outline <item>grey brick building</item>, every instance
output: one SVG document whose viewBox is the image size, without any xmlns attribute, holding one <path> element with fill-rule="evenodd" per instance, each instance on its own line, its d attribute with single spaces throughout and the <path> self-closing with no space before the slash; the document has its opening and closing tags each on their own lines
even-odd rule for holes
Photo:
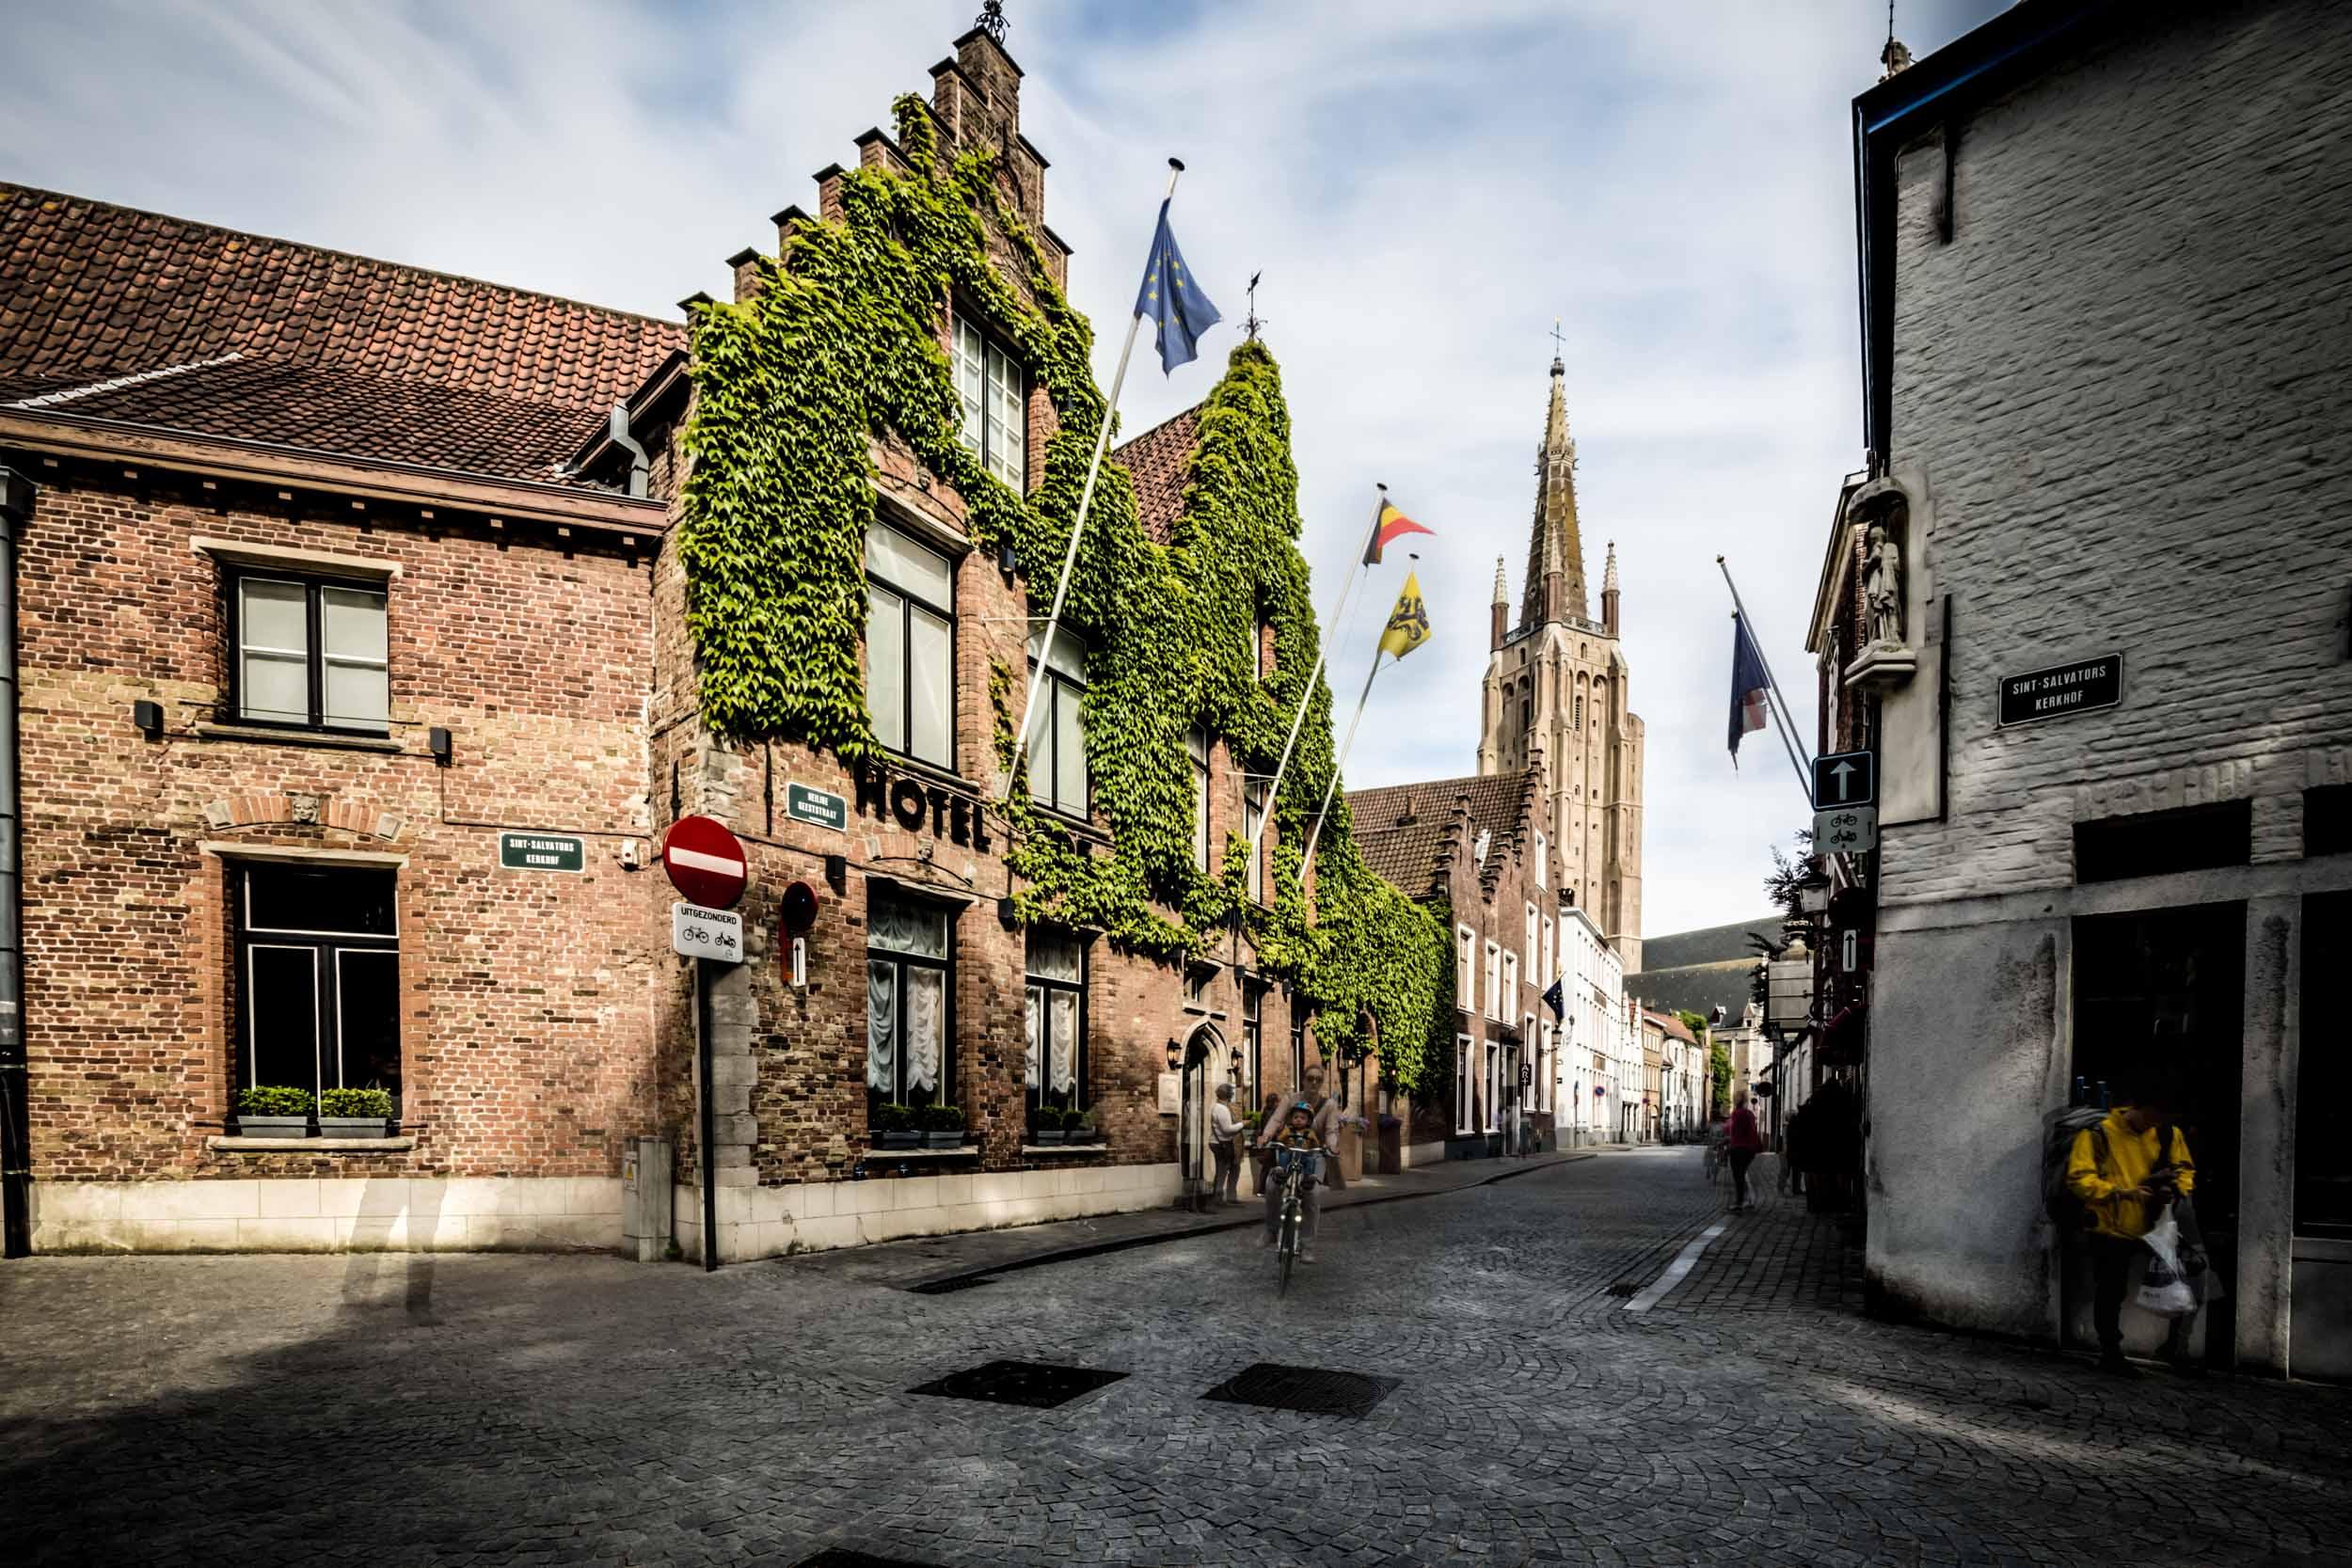
<svg viewBox="0 0 2352 1568">
<path fill-rule="evenodd" d="M 1855 101 L 1866 426 L 1873 469 L 1841 493 L 1812 627 L 1825 685 L 1822 743 L 1876 750 L 1883 778 L 1869 997 L 1869 1285 L 1881 1308 L 2037 1338 L 2080 1338 L 2088 1310 L 2037 1197 L 2042 1122 L 2075 1084 L 2158 1069 L 2177 1082 L 2226 1299 L 2207 1308 L 2200 1332 L 2212 1361 L 2308 1375 L 2352 1374 L 2352 1166 L 2331 1117 L 2348 1087 L 2343 1042 L 2301 1023 L 2326 1016 L 2352 909 L 2352 10 L 2319 0 L 2143 7 L 2029 0 Z"/>
</svg>

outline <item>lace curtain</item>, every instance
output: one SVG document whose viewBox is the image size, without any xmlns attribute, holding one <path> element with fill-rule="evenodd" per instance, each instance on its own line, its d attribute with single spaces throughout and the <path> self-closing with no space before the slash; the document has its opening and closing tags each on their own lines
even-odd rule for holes
<svg viewBox="0 0 2352 1568">
<path fill-rule="evenodd" d="M 941 971 L 909 966 L 905 974 L 908 991 L 906 1053 L 908 1094 L 923 1092 L 935 1096 L 940 1090 L 945 1013 L 945 974 Z"/>
<path fill-rule="evenodd" d="M 887 1097 L 895 1092 L 896 965 L 868 960 L 868 1086 Z"/>
<path fill-rule="evenodd" d="M 1050 1059 L 1051 1087 L 1056 1094 L 1068 1095 L 1074 1087 L 1074 1062 L 1077 1035 L 1078 996 L 1073 992 L 1057 990 L 1050 994 L 1052 1032 Z"/>
<path fill-rule="evenodd" d="M 1041 1037 L 1044 1024 L 1043 988 L 1032 986 L 1025 989 L 1025 1086 L 1033 1091 L 1040 1085 L 1041 1053 Z"/>
</svg>

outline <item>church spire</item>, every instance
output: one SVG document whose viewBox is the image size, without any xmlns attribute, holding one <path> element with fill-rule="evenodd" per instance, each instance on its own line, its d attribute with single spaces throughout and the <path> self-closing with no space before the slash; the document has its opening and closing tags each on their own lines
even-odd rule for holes
<svg viewBox="0 0 2352 1568">
<path fill-rule="evenodd" d="M 1537 461 L 1538 485 L 1520 620 L 1522 626 L 1536 626 L 1564 615 L 1586 620 L 1590 615 L 1574 488 L 1575 445 L 1568 429 L 1565 394 L 1565 364 L 1556 354 L 1551 365 L 1549 403 L 1544 438 Z"/>
</svg>

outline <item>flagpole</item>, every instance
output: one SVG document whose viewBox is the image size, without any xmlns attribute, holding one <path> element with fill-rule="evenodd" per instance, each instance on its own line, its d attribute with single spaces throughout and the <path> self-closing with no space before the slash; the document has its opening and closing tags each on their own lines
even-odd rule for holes
<svg viewBox="0 0 2352 1568">
<path fill-rule="evenodd" d="M 1308 677 L 1267 796 L 1267 808 L 1248 847 L 1248 864 L 1255 865 L 1266 829 L 1274 817 L 1279 788 L 1314 690 L 1327 662 L 1329 642 L 1327 637 L 1318 637 L 1318 654 Z M 1369 571 L 1369 562 L 1360 558 L 1344 577 L 1342 592 L 1329 622 L 1330 636 L 1336 636 L 1353 588 Z M 1384 502 L 1388 489 L 1384 483 L 1375 484 Z M 1380 513 L 1377 505 L 1373 527 L 1376 534 L 1379 526 Z"/>
<path fill-rule="evenodd" d="M 1809 768 L 1802 758 L 1807 753 L 1796 743 L 1794 722 L 1787 714 L 1785 702 L 1758 639 L 1755 635 L 1743 603 L 1723 556 L 1717 555 L 1717 563 L 1734 600 L 1740 635 L 1746 638 L 1767 677 L 1768 709 L 1773 716 L 1779 734 L 1808 803 L 1812 803 L 1812 782 Z"/>
<path fill-rule="evenodd" d="M 1332 800 L 1340 781 L 1345 757 L 1352 749 L 1352 743 L 1364 710 L 1374 680 L 1379 669 L 1383 649 L 1375 645 L 1375 653 L 1344 740 L 1339 752 L 1335 754 L 1331 776 L 1302 856 L 1300 874 L 1302 888 Z"/>
<path fill-rule="evenodd" d="M 1134 313 L 1118 360 L 1104 416 L 1076 513 L 1039 653 L 1030 673 L 1016 746 L 999 800 L 1009 799 L 1029 744 L 1037 715 L 1036 699 L 1053 650 L 1058 624 L 1073 575 L 1084 527 L 1107 447 L 1124 378 L 1142 319 L 1140 309 Z M 1163 205 L 1170 199 L 1184 165 L 1172 156 L 1168 160 L 1171 171 Z"/>
</svg>

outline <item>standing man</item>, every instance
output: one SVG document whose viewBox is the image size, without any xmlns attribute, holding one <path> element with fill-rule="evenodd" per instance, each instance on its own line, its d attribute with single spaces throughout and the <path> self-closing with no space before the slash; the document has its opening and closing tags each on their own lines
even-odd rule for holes
<svg viewBox="0 0 2352 1568">
<path fill-rule="evenodd" d="M 1748 1091 L 1741 1089 L 1734 1094 L 1734 1109 L 1729 1122 L 1725 1144 L 1733 1175 L 1735 1193 L 1734 1213 L 1746 1212 L 1750 1207 L 1747 1172 L 1757 1155 L 1763 1151 L 1764 1145 L 1756 1117 L 1750 1108 Z"/>
<path fill-rule="evenodd" d="M 2120 1316 L 2135 1261 L 2149 1255 L 2143 1238 L 2177 1199 L 2193 1192 L 2196 1172 L 2184 1137 L 2170 1122 L 2169 1096 L 2151 1085 L 2110 1111 L 2104 1121 L 2076 1134 L 2067 1167 L 2067 1186 L 2085 1207 L 2094 1282 L 2093 1316 L 2103 1370 L 2126 1376 L 2134 1371 L 2123 1355 Z"/>
<path fill-rule="evenodd" d="M 1215 1162 L 1212 1199 L 1220 1205 L 1236 1205 L 1239 1163 L 1238 1143 L 1240 1128 L 1231 1110 L 1233 1089 L 1230 1082 L 1217 1085 L 1210 1115 L 1211 1150 Z"/>
</svg>

